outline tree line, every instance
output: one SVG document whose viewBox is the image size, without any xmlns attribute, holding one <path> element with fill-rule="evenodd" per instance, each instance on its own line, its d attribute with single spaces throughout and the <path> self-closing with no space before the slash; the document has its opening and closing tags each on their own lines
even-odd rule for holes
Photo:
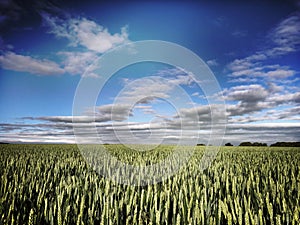
<svg viewBox="0 0 300 225">
<path fill-rule="evenodd" d="M 270 147 L 300 147 L 300 142 L 277 142 L 272 144 L 271 143 Z M 238 145 L 241 146 L 266 146 L 264 147 L 269 146 L 265 143 L 255 142 L 251 143 L 253 142 L 242 142 Z M 225 146 L 234 146 L 230 143 L 226 143 Z"/>
</svg>

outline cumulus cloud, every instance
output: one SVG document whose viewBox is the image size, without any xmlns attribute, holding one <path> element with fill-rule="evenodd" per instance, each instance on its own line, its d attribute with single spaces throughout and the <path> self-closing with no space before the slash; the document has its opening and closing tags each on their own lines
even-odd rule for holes
<svg viewBox="0 0 300 225">
<path fill-rule="evenodd" d="M 294 92 L 296 93 L 292 93 L 278 94 L 278 93 L 273 95 L 268 98 L 268 101 L 272 103 L 273 105 L 277 105 L 293 103 L 300 103 L 300 92 Z"/>
<path fill-rule="evenodd" d="M 90 51 L 91 52 L 59 52 L 58 55 L 62 56 L 63 60 L 62 65 L 63 63 L 64 67 L 65 72 L 66 72 L 72 75 L 83 75 L 86 71 L 89 66 L 93 63 L 97 56 L 95 53 Z M 90 77 L 91 76 L 96 76 L 91 73 L 88 73 Z M 93 70 L 94 69 L 90 70 L 93 71 Z"/>
<path fill-rule="evenodd" d="M 81 45 L 89 50 L 94 51 L 98 53 L 103 53 L 112 48 L 118 45 L 123 44 L 129 42 L 127 28 L 126 26 L 122 27 L 120 33 L 111 34 L 107 29 L 91 20 L 84 18 L 69 18 L 64 20 L 60 18 L 51 16 L 45 13 L 42 14 L 42 15 L 46 25 L 50 27 L 49 32 L 54 34 L 57 38 L 65 38 L 70 41 L 70 45 L 75 46 Z"/>
<path fill-rule="evenodd" d="M 240 116 L 251 113 L 259 112 L 262 110 L 269 110 L 277 107 L 281 105 L 285 105 L 296 106 L 300 101 L 300 92 L 290 92 L 285 89 L 284 86 L 279 85 L 269 82 L 266 87 L 259 84 L 255 84 L 235 86 L 227 89 L 224 89 L 222 93 L 224 98 L 227 102 L 227 111 L 231 117 L 236 116 Z"/>
<path fill-rule="evenodd" d="M 9 70 L 17 71 L 22 72 L 26 72 L 38 75 L 57 75 L 62 74 L 66 71 L 62 68 L 56 63 L 52 61 L 46 60 L 42 60 L 34 58 L 30 56 L 26 56 L 17 54 L 13 52 L 9 51 L 4 54 L 5 55 L 0 55 L 0 63 L 2 68 Z"/>
<path fill-rule="evenodd" d="M 111 104 L 107 105 L 104 105 L 96 107 L 95 114 L 98 119 L 98 117 L 103 118 L 110 118 L 110 120 L 117 121 L 123 121 L 127 119 L 128 119 L 129 116 L 133 116 L 132 109 L 131 105 L 127 104 Z"/>
<path fill-rule="evenodd" d="M 263 87 L 262 86 L 257 84 L 252 84 L 254 85 L 246 85 L 236 86 L 229 89 L 225 89 L 224 93 L 225 99 L 226 100 L 238 101 L 251 103 L 252 102 L 256 102 L 265 100 L 268 95 L 268 91 Z"/>
<path fill-rule="evenodd" d="M 210 104 L 212 105 L 203 105 L 187 108 L 183 108 L 179 109 L 179 113 L 175 116 L 175 118 L 179 118 L 182 122 L 184 127 L 188 123 L 186 122 L 196 123 L 201 122 L 199 123 L 203 125 L 205 123 L 209 124 L 213 122 L 212 120 L 217 123 L 225 123 L 227 119 L 226 110 L 224 105 L 214 104 Z"/>
<path fill-rule="evenodd" d="M 54 75 L 67 73 L 73 75 L 81 75 L 93 77 L 99 77 L 100 75 L 94 72 L 96 68 L 91 68 L 90 66 L 97 56 L 121 44 L 129 43 L 127 27 L 126 26 L 122 27 L 120 33 L 111 34 L 107 29 L 93 21 L 85 18 L 72 18 L 67 14 L 64 19 L 45 13 L 41 13 L 44 23 L 49 29 L 49 33 L 53 34 L 58 38 L 66 38 L 69 42 L 69 47 L 77 47 L 74 52 L 74 49 L 63 51 L 57 53 L 61 60 L 59 63 L 54 62 L 46 59 L 40 59 L 29 56 L 21 55 L 9 50 L 0 55 L 0 64 L 3 69 L 29 73 L 39 75 Z"/>
</svg>

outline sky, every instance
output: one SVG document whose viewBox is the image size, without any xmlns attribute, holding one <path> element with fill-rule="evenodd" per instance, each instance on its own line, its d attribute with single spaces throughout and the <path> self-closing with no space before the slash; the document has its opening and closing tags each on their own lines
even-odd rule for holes
<svg viewBox="0 0 300 225">
<path fill-rule="evenodd" d="M 113 1 L 109 3 L 97 1 L 25 1 L 2 0 L 0 6 L 0 142 L 57 143 L 75 143 L 79 140 L 88 143 L 178 143 L 182 140 L 192 143 L 210 143 L 209 140 L 220 140 L 223 144 L 229 142 L 236 145 L 244 141 L 271 143 L 282 141 L 300 141 L 300 1 L 221 1 Z M 129 55 L 139 54 L 137 41 L 154 40 L 173 43 L 190 51 L 202 60 L 200 64 L 212 76 L 210 80 L 205 80 L 202 75 L 189 69 L 162 62 L 146 61 L 124 66 L 112 74 L 106 74 L 104 68 L 116 63 L 114 59 L 105 64 L 101 60 L 111 54 L 117 54 L 119 49 L 124 45 Z M 81 103 L 85 106 L 79 113 L 75 109 L 80 85 L 86 81 L 90 84 L 81 94 L 87 100 Z M 188 62 L 189 58 L 179 54 L 174 57 L 180 62 Z M 93 88 L 102 85 L 94 101 L 92 96 Z M 162 49 L 153 49 L 159 55 L 165 54 Z M 121 64 L 127 60 L 120 58 Z"/>
</svg>

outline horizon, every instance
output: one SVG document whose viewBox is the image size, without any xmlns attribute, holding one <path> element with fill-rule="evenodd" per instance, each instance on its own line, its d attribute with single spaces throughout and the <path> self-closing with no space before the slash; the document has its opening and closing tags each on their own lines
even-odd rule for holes
<svg viewBox="0 0 300 225">
<path fill-rule="evenodd" d="M 59 3 L 55 1 L 31 1 L 31 5 L 14 1 L 0 2 L 0 7 L 6 10 L 0 16 L 0 82 L 1 92 L 0 103 L 2 107 L 0 113 L 0 142 L 38 143 L 53 144 L 80 144 L 83 139 L 97 143 L 174 144 L 182 143 L 209 144 L 211 139 L 219 140 L 222 145 L 229 142 L 236 146 L 242 142 L 250 141 L 271 144 L 278 142 L 300 142 L 300 1 L 283 1 L 269 2 L 249 1 L 241 3 L 234 1 L 225 4 L 221 1 L 155 2 L 128 2 L 98 3 L 94 1 Z M 80 84 L 88 81 L 91 85 L 101 81 L 109 75 L 102 72 L 101 58 L 118 51 L 127 45 L 129 54 L 134 54 L 139 42 L 145 40 L 157 40 L 175 44 L 191 51 L 203 61 L 201 65 L 205 69 L 203 74 L 163 62 L 140 62 L 120 68 L 105 81 L 94 102 L 89 99 L 93 90 L 86 87 L 86 95 L 78 112 L 76 98 L 80 90 Z M 204 80 L 208 75 L 212 76 L 210 80 Z M 220 87 L 215 89 L 210 91 L 210 87 Z M 165 54 L 157 50 L 158 55 Z M 189 61 L 187 57 L 180 61 Z"/>
</svg>

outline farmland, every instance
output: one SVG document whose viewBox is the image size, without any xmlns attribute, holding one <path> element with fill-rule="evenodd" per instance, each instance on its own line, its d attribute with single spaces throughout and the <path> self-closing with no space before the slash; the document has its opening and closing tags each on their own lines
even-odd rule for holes
<svg viewBox="0 0 300 225">
<path fill-rule="evenodd" d="M 222 147 L 216 158 L 210 167 L 202 171 L 198 171 L 198 164 L 206 148 L 198 145 L 194 154 L 187 164 L 175 175 L 155 184 L 144 186 L 133 186 L 118 184 L 102 176 L 91 168 L 85 161 L 76 145 L 0 145 L 0 224 L 173 224 L 268 224 L 299 224 L 300 210 L 300 148 L 266 147 Z M 129 164 L 138 165 L 146 165 L 159 162 L 163 158 L 171 154 L 173 149 L 169 146 L 161 146 L 149 152 L 134 152 L 121 145 L 110 145 L 106 148 L 118 159 Z"/>
</svg>

